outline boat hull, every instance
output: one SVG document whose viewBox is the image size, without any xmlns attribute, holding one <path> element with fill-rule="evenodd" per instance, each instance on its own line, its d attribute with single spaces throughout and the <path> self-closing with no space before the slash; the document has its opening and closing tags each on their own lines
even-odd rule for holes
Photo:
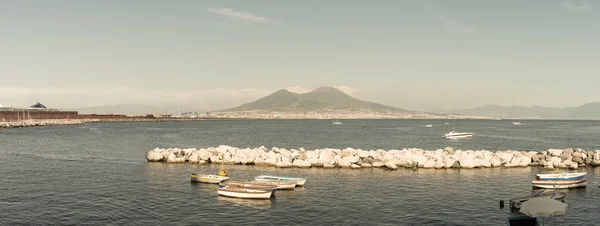
<svg viewBox="0 0 600 226">
<path fill-rule="evenodd" d="M 212 175 L 198 175 L 192 174 L 190 178 L 192 182 L 208 183 L 213 184 L 217 184 L 223 181 L 229 180 L 229 177 L 220 176 Z"/>
<path fill-rule="evenodd" d="M 306 178 L 300 178 L 288 177 L 270 176 L 266 175 L 256 176 L 255 179 L 257 181 L 292 181 L 296 183 L 296 186 L 302 186 L 305 184 L 306 180 Z"/>
<path fill-rule="evenodd" d="M 244 188 L 247 189 L 266 190 L 278 189 L 276 185 L 264 184 L 255 183 L 240 181 L 229 181 L 223 184 L 224 185 L 230 187 Z"/>
<path fill-rule="evenodd" d="M 577 173 L 557 174 L 537 174 L 536 177 L 539 180 L 582 180 L 585 176 L 587 173 L 588 172 L 585 172 L 581 173 Z"/>
<path fill-rule="evenodd" d="M 237 188 L 225 187 L 221 187 L 217 189 L 218 195 L 235 198 L 252 199 L 270 199 L 273 195 L 274 197 L 274 190 L 259 190 L 251 189 Z"/>
<path fill-rule="evenodd" d="M 282 190 L 291 190 L 295 188 L 297 184 L 296 182 L 292 181 L 258 181 L 254 180 L 256 181 L 251 181 L 251 183 L 255 183 L 265 185 L 273 185 L 278 187 L 275 189 Z"/>
<path fill-rule="evenodd" d="M 444 135 L 443 138 L 450 139 L 456 139 L 465 138 L 469 138 L 473 136 L 473 134 L 464 134 L 462 135 Z"/>
<path fill-rule="evenodd" d="M 586 180 L 563 181 L 550 181 L 548 180 L 544 181 L 539 180 L 535 181 L 532 181 L 533 186 L 535 187 L 549 189 L 566 189 L 571 188 L 586 187 L 587 183 Z"/>
</svg>

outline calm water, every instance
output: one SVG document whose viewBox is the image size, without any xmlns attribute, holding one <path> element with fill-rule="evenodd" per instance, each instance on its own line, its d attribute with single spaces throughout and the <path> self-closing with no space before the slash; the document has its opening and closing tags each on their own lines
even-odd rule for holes
<svg viewBox="0 0 600 226">
<path fill-rule="evenodd" d="M 95 124 L 81 126 L 29 128 L 0 131 L 0 224 L 46 225 L 50 224 L 177 225 L 203 224 L 230 225 L 237 224 L 394 225 L 504 225 L 509 208 L 499 209 L 498 200 L 531 194 L 531 181 L 536 172 L 544 172 L 541 168 L 437 170 L 333 169 L 281 169 L 251 166 L 226 166 L 230 176 L 237 180 L 248 180 L 263 173 L 309 177 L 306 187 L 290 191 L 278 191 L 276 200 L 251 201 L 217 197 L 215 185 L 193 184 L 189 182 L 189 173 L 217 173 L 219 166 L 203 166 L 184 164 L 146 163 L 144 152 L 155 147 L 208 147 L 222 144 L 241 147 L 275 146 L 289 148 L 336 148 L 389 149 L 411 147 L 434 149 L 450 146 L 463 149 L 507 150 L 541 150 L 572 147 L 590 150 L 600 149 L 600 121 L 521 121 L 524 125 L 516 126 L 507 121 L 345 120 L 343 125 L 334 125 L 326 120 L 285 121 L 212 121 L 145 123 Z M 569 190 L 566 202 L 569 206 L 566 215 L 546 219 L 547 225 L 597 225 L 600 199 L 600 168 L 581 168 L 588 171 L 588 189 Z M 457 130 L 477 133 L 473 140 L 449 141 L 439 137 L 453 128 Z M 432 124 L 434 128 L 423 128 L 427 124 Z"/>
</svg>

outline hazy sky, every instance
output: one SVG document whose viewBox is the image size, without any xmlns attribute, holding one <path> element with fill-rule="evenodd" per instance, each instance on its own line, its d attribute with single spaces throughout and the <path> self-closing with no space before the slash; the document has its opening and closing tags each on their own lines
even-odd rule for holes
<svg viewBox="0 0 600 226">
<path fill-rule="evenodd" d="M 211 109 L 229 107 L 261 97 L 281 88 L 289 88 L 293 91 L 305 91 L 322 86 L 336 86 L 358 98 L 409 109 L 419 110 L 464 108 L 487 104 L 518 105 L 572 106 L 600 100 L 600 1 L 591 0 L 471 1 L 443 1 L 395 0 L 385 1 L 323 0 L 271 1 L 249 0 L 229 1 L 83 0 L 0 0 L 0 101 L 17 106 L 27 106 L 38 100 L 50 107 L 64 108 L 131 103 L 161 105 L 171 103 Z"/>
</svg>

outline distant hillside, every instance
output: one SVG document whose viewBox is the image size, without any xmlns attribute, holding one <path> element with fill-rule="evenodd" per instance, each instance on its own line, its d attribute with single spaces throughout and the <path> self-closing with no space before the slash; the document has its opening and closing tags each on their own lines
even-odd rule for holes
<svg viewBox="0 0 600 226">
<path fill-rule="evenodd" d="M 357 99 L 333 87 L 320 87 L 310 92 L 302 94 L 294 93 L 284 89 L 279 90 L 267 96 L 252 102 L 244 104 L 234 108 L 223 110 L 221 111 L 276 111 L 299 112 L 322 110 L 360 110 L 383 111 L 405 113 L 410 113 L 414 111 L 411 111 Z"/>
<path fill-rule="evenodd" d="M 175 106 L 177 105 L 161 107 L 145 105 L 131 104 L 120 104 L 118 105 L 100 106 L 88 107 L 72 109 L 67 110 L 75 110 L 82 114 L 93 114 L 91 113 L 100 114 L 130 114 L 134 115 L 157 114 L 178 114 L 180 109 L 182 112 L 186 112 L 193 111 L 193 108 L 189 106 Z"/>
<path fill-rule="evenodd" d="M 507 107 L 496 105 L 487 105 L 469 109 L 457 110 L 450 112 L 467 115 L 492 117 L 507 118 L 538 119 L 600 119 L 600 102 L 594 102 L 592 103 L 588 103 L 578 107 L 554 108 L 539 106 L 524 107 L 520 106 L 515 106 Z"/>
</svg>

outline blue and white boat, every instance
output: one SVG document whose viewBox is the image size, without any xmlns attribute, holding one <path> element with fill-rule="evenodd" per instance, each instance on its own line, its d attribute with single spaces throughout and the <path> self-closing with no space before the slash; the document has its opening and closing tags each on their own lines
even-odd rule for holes
<svg viewBox="0 0 600 226">
<path fill-rule="evenodd" d="M 256 176 L 255 179 L 257 181 L 291 181 L 296 182 L 296 185 L 299 186 L 303 186 L 306 181 L 306 178 L 290 177 L 277 176 L 265 175 L 258 175 L 260 176 Z"/>
<path fill-rule="evenodd" d="M 585 176 L 588 173 L 586 172 L 582 172 L 578 173 L 570 173 L 550 174 L 536 174 L 537 179 L 540 180 L 582 180 Z"/>
</svg>

